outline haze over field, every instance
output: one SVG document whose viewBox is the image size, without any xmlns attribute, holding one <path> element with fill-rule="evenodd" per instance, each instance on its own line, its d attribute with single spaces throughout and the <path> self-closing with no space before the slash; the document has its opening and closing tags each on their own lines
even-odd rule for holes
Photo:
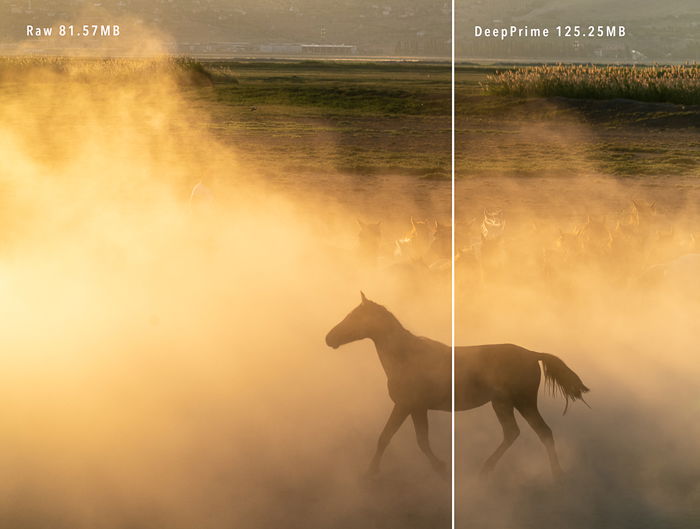
<svg viewBox="0 0 700 529">
<path fill-rule="evenodd" d="M 392 268 L 394 241 L 406 232 L 410 218 L 449 220 L 450 182 L 402 175 L 284 174 L 284 191 L 259 177 L 273 166 L 271 150 L 257 159 L 212 134 L 206 105 L 190 106 L 193 87 L 165 64 L 146 61 L 74 62 L 57 69 L 51 61 L 2 79 L 0 145 L 3 160 L 0 274 L 3 366 L 0 393 L 4 402 L 1 524 L 26 528 L 159 527 L 367 527 L 449 527 L 449 485 L 435 476 L 415 445 L 410 425 L 402 428 L 390 446 L 378 481 L 360 479 L 390 406 L 382 369 L 368 340 L 331 351 L 323 342 L 324 334 L 359 302 L 359 290 L 388 307 L 410 331 L 448 343 L 450 334 L 449 274 L 439 271 L 404 275 Z M 553 429 L 567 477 L 553 487 L 543 448 L 521 421 L 522 436 L 502 460 L 490 482 L 476 481 L 479 466 L 500 440 L 500 429 L 489 407 L 457 415 L 458 525 L 517 528 L 562 525 L 577 528 L 697 527 L 699 494 L 695 453 L 698 405 L 694 323 L 698 316 L 698 296 L 683 283 L 640 290 L 606 260 L 575 260 L 558 250 L 558 236 L 606 215 L 612 228 L 633 199 L 659 202 L 654 221 L 681 241 L 698 226 L 697 195 L 685 180 L 619 181 L 600 170 L 593 172 L 587 154 L 571 148 L 592 131 L 578 120 L 547 124 L 546 111 L 537 125 L 530 118 L 520 132 L 479 134 L 471 147 L 492 155 L 489 171 L 464 175 L 457 185 L 457 242 L 461 251 L 480 239 L 483 208 L 502 208 L 506 219 L 504 249 L 513 259 L 500 277 L 487 267 L 482 275 L 464 253 L 457 262 L 457 343 L 513 342 L 562 357 L 591 388 L 590 409 L 578 403 L 562 418 L 563 402 L 541 393 L 541 410 Z M 513 156 L 529 159 L 543 146 L 567 161 L 568 173 L 515 178 L 506 171 Z M 383 223 L 378 266 L 357 265 L 357 219 Z M 449 455 L 449 415 L 431 413 L 432 443 L 439 457 Z M 214 191 L 214 202 L 189 204 L 189 191 L 200 178 Z M 554 253 L 556 268 L 540 266 L 544 249 Z M 611 264 L 637 263 L 632 254 Z"/>
<path fill-rule="evenodd" d="M 573 250 L 571 259 L 557 260 L 570 237 L 602 222 L 612 227 L 614 249 L 617 245 L 614 227 L 632 200 L 654 201 L 665 222 L 673 223 L 676 234 L 698 232 L 697 186 L 685 193 L 669 181 L 665 189 L 640 181 L 621 183 L 604 175 L 533 177 L 525 180 L 489 177 L 466 179 L 457 184 L 458 244 L 465 249 L 479 240 L 478 229 L 469 219 L 477 215 L 478 207 L 501 207 L 507 216 L 503 248 L 504 268 L 487 268 L 483 287 L 469 263 L 457 261 L 456 343 L 513 343 L 562 357 L 592 391 L 585 397 L 591 408 L 575 403 L 562 417 L 563 401 L 541 390 L 539 401 L 543 416 L 553 430 L 566 477 L 553 488 L 543 447 L 521 416 L 517 417 L 522 434 L 501 461 L 488 485 L 475 478 L 482 461 L 500 441 L 498 424 L 489 406 L 457 415 L 457 516 L 459 526 L 492 528 L 569 527 L 574 529 L 660 527 L 692 529 L 700 522 L 700 467 L 695 456 L 700 408 L 695 322 L 700 315 L 700 295 L 696 281 L 700 254 L 678 249 L 694 266 L 684 272 L 643 281 L 633 276 L 618 276 L 617 266 L 624 267 L 636 258 L 630 252 L 609 260 L 602 252 Z M 555 129 L 561 139 L 575 141 L 575 132 Z M 661 268 L 670 258 L 659 257 Z"/>
<path fill-rule="evenodd" d="M 700 465 L 696 454 L 700 400 L 696 321 L 700 316 L 700 255 L 697 241 L 700 230 L 700 166 L 697 162 L 699 123 L 695 106 L 614 99 L 525 98 L 486 94 L 478 88 L 493 69 L 463 67 L 458 78 L 456 233 L 458 248 L 456 330 L 458 343 L 512 343 L 561 356 L 592 391 L 585 397 L 591 409 L 577 403 L 562 417 L 563 403 L 541 391 L 540 403 L 544 418 L 552 428 L 567 475 L 557 487 L 550 486 L 545 452 L 534 433 L 519 416 L 521 435 L 504 457 L 488 487 L 473 478 L 483 458 L 499 441 L 498 423 L 488 407 L 457 416 L 458 519 L 464 527 L 519 529 L 549 527 L 623 529 L 656 528 L 692 529 L 700 524 Z M 484 209 L 500 211 L 501 223 L 485 225 L 492 240 L 484 242 Z M 474 263 L 477 251 L 488 256 L 480 267 Z"/>
<path fill-rule="evenodd" d="M 450 217 L 448 78 L 444 65 L 360 65 L 252 62 L 242 65 L 144 60 L 82 61 L 18 59 L 0 63 L 0 397 L 0 527 L 35 529 L 345 528 L 420 529 L 450 526 L 450 487 L 430 470 L 407 423 L 389 446 L 379 479 L 361 479 L 391 405 L 379 361 L 369 340 L 331 350 L 323 343 L 326 332 L 360 302 L 359 290 L 388 307 L 411 332 L 450 342 L 450 257 L 426 264 L 424 254 L 401 258 L 401 246 L 420 225 L 426 243 Z M 566 476 L 553 485 L 543 448 L 521 420 L 522 435 L 487 482 L 476 480 L 479 466 L 500 441 L 501 430 L 489 406 L 457 415 L 457 527 L 507 528 L 695 529 L 700 524 L 699 397 L 696 322 L 700 318 L 696 268 L 668 275 L 667 263 L 697 251 L 700 193 L 693 110 L 667 104 L 622 106 L 485 96 L 474 81 L 460 86 L 457 112 L 456 319 L 458 345 L 511 342 L 560 356 L 589 385 L 591 410 L 578 402 L 562 417 L 563 402 L 540 391 L 541 410 L 554 431 Z M 208 35 L 289 40 L 315 39 L 319 25 L 326 27 L 326 43 L 365 38 L 367 51 L 425 53 L 430 42 L 444 43 L 445 3 L 388 4 L 258 3 L 135 3 L 124 0 L 83 15 L 105 23 L 105 7 L 140 29 L 122 41 L 120 50 L 158 56 L 176 42 Z M 7 2 L 11 27 L 28 19 L 49 23 L 81 19 L 75 3 Z M 583 15 L 582 3 L 525 2 L 504 5 L 524 21 Z M 431 440 L 438 457 L 449 458 L 450 415 L 431 412 Z M 483 224 L 486 210 L 500 210 L 502 235 L 489 259 Z M 363 223 L 382 223 L 373 259 L 364 261 L 358 231 Z M 499 5 L 474 2 L 468 16 L 500 18 Z M 690 2 L 672 13 L 681 28 L 694 21 Z M 633 14 L 641 24 L 659 10 L 640 1 Z M 199 181 L 209 192 L 190 196 Z"/>
<path fill-rule="evenodd" d="M 435 477 L 409 444 L 399 442 L 384 466 L 397 485 L 363 484 L 362 476 L 390 405 L 377 356 L 365 342 L 334 351 L 324 344 L 325 333 L 359 302 L 359 290 L 397 310 L 405 324 L 445 341 L 450 335 L 449 281 L 421 298 L 374 272 L 353 267 L 359 219 L 384 220 L 384 237 L 399 237 L 409 223 L 409 215 L 449 218 L 449 181 L 432 185 L 418 196 L 377 182 L 366 192 L 351 175 L 325 179 L 327 188 L 283 195 L 258 178 L 256 165 L 239 163 L 235 148 L 212 137 L 201 109 L 193 110 L 184 94 L 193 88 L 161 62 L 113 62 L 11 64 L 0 82 L 0 152 L 4 161 L 0 179 L 0 298 L 3 401 L 0 526 L 38 528 L 289 527 L 443 526 L 449 522 L 449 486 Z M 446 455 L 450 443 L 447 414 L 435 420 L 437 449 Z M 200 179 L 213 191 L 214 201 L 189 204 L 190 189 Z"/>
</svg>

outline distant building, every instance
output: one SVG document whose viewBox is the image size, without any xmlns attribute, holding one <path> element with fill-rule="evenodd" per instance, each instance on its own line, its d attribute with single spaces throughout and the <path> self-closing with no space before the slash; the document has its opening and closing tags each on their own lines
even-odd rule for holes
<svg viewBox="0 0 700 529">
<path fill-rule="evenodd" d="M 348 56 L 357 54 L 357 47 L 350 45 L 322 44 L 265 44 L 260 46 L 260 52 L 264 53 L 280 55 L 299 55 L 322 56 Z"/>
<path fill-rule="evenodd" d="M 278 54 L 287 55 L 302 54 L 302 45 L 298 44 L 265 44 L 260 46 L 260 53 Z"/>
</svg>

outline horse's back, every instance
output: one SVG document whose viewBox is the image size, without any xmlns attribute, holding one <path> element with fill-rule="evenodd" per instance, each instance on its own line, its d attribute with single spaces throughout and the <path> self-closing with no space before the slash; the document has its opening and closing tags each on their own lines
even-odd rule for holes
<svg viewBox="0 0 700 529">
<path fill-rule="evenodd" d="M 460 346 L 455 348 L 455 377 L 456 391 L 463 401 L 463 409 L 481 405 L 495 398 L 514 398 L 527 394 L 536 394 L 541 378 L 541 373 L 537 353 L 513 344 L 490 344 L 475 346 Z"/>
<path fill-rule="evenodd" d="M 484 362 L 489 363 L 501 361 L 531 361 L 537 353 L 513 344 L 484 344 L 486 345 L 460 346 L 455 347 L 455 352 L 456 362 L 462 361 L 467 363 L 476 362 Z"/>
</svg>

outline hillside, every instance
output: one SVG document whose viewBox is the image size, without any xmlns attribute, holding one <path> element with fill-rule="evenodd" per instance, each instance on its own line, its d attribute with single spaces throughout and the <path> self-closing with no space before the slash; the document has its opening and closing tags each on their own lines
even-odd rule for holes
<svg viewBox="0 0 700 529">
<path fill-rule="evenodd" d="M 664 62 L 700 60 L 700 3 L 693 0 L 679 0 L 669 3 L 662 3 L 651 0 L 629 0 L 618 2 L 597 0 L 457 0 L 456 19 L 460 30 L 457 35 L 458 55 L 464 59 L 475 58 L 548 60 L 593 60 L 630 62 L 634 60 Z M 511 25 L 554 28 L 559 25 L 579 25 L 583 27 L 590 25 L 625 25 L 627 35 L 623 38 L 586 38 L 510 39 L 503 42 L 497 39 L 478 39 L 474 37 L 474 26 L 498 27 Z"/>
<path fill-rule="evenodd" d="M 0 3 L 3 14 L 0 18 L 0 40 L 13 42 L 24 38 L 25 24 L 56 24 L 67 21 L 78 24 L 89 23 L 114 23 L 125 17 L 138 19 L 170 36 L 180 45 L 224 42 L 254 45 L 277 43 L 311 43 L 348 44 L 357 46 L 359 53 L 392 55 L 398 52 L 408 55 L 450 55 L 450 2 L 443 0 L 343 0 L 331 3 L 318 0 L 241 0 L 233 2 L 224 0 L 108 0 L 87 3 L 71 0 L 5 0 Z"/>
</svg>

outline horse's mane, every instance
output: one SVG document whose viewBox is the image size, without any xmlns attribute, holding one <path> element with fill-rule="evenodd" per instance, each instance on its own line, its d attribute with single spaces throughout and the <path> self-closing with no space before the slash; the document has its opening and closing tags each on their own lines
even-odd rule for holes
<svg viewBox="0 0 700 529">
<path fill-rule="evenodd" d="M 402 329 L 406 330 L 396 316 L 384 306 L 370 300 L 365 301 L 370 304 L 374 308 L 378 309 L 390 322 L 395 324 Z"/>
<path fill-rule="evenodd" d="M 450 347 L 439 341 L 426 337 L 417 335 L 404 327 L 395 315 L 384 306 L 369 300 L 367 302 L 371 304 L 373 308 L 375 308 L 385 317 L 388 324 L 396 326 L 404 336 L 414 338 L 419 340 L 422 342 L 431 346 Z"/>
</svg>

